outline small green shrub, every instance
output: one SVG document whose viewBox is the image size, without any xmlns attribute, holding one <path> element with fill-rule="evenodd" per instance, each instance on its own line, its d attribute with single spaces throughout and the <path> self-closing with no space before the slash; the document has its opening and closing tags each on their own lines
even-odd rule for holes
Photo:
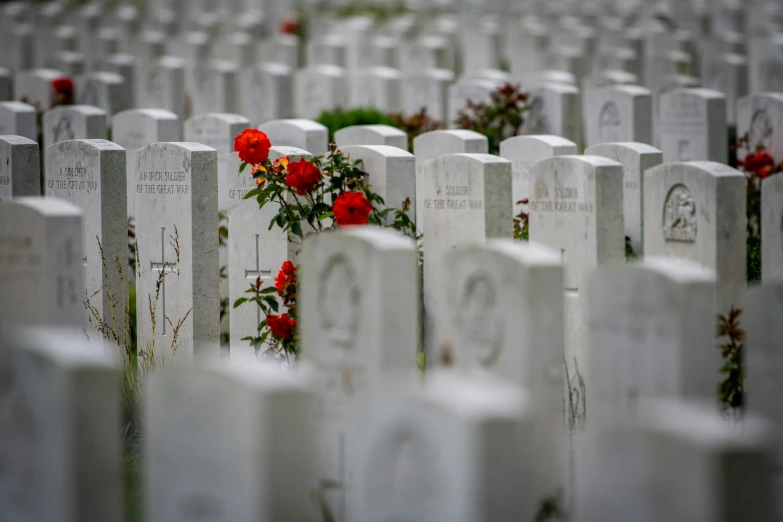
<svg viewBox="0 0 783 522">
<path fill-rule="evenodd" d="M 362 107 L 354 109 L 346 110 L 338 109 L 322 112 L 317 121 L 327 127 L 329 131 L 329 142 L 334 141 L 334 133 L 343 128 L 358 125 L 365 125 L 378 124 L 393 125 L 393 120 L 384 112 L 372 107 Z"/>
</svg>

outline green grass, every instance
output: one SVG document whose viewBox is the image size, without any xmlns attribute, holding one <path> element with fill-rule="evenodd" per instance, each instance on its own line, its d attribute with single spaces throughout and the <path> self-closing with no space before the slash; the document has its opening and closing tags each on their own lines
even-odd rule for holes
<svg viewBox="0 0 783 522">
<path fill-rule="evenodd" d="M 128 453 L 125 457 L 124 467 L 125 475 L 125 502 L 126 522 L 143 522 L 142 477 L 142 460 L 141 456 L 133 453 Z"/>
</svg>

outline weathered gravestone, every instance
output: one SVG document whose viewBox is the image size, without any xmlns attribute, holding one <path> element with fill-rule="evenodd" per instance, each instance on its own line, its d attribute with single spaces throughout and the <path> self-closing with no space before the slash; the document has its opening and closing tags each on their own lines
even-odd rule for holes
<svg viewBox="0 0 783 522">
<path fill-rule="evenodd" d="M 46 110 L 52 107 L 54 92 L 52 82 L 57 79 L 67 77 L 65 73 L 59 70 L 53 69 L 31 69 L 16 72 L 14 79 L 14 91 L 15 99 L 26 102 L 42 110 Z"/>
<path fill-rule="evenodd" d="M 21 521 L 52 520 L 67 522 L 97 522 L 122 519 L 123 515 L 123 451 L 120 427 L 122 422 L 119 374 L 110 357 L 85 345 L 81 332 L 68 329 L 31 329 L 0 335 L 0 373 L 3 385 L 0 389 L 0 465 L 0 499 L 4 518 Z"/>
<path fill-rule="evenodd" d="M 317 156 L 325 154 L 328 150 L 328 129 L 323 125 L 312 120 L 300 119 L 289 119 L 285 120 L 276 120 L 264 122 L 257 128 L 267 134 L 273 146 L 293 147 L 305 150 Z"/>
<path fill-rule="evenodd" d="M 723 93 L 726 98 L 727 123 L 734 126 L 737 122 L 736 108 L 738 99 L 748 94 L 748 69 L 746 56 L 732 53 L 726 53 L 715 50 L 711 52 L 709 50 L 701 55 L 701 70 L 702 86 Z"/>
<path fill-rule="evenodd" d="M 13 197 L 28 196 L 37 196 L 41 194 L 40 157 L 38 143 L 21 136 L 0 136 L 0 201 Z"/>
<path fill-rule="evenodd" d="M 580 151 L 582 146 L 581 125 L 581 112 L 579 98 L 579 89 L 571 85 L 558 83 L 544 82 L 530 89 L 529 111 L 525 118 L 523 134 L 547 134 L 560 136 L 577 144 Z"/>
<path fill-rule="evenodd" d="M 770 435 L 767 425 L 757 418 L 747 417 L 742 428 L 728 426 L 725 419 L 713 406 L 671 401 L 648 402 L 640 406 L 633 422 L 617 418 L 613 422 L 593 423 L 588 428 L 577 472 L 578 496 L 571 514 L 586 522 L 614 520 L 698 522 L 760 520 L 772 520 L 769 472 L 770 464 Z"/>
<path fill-rule="evenodd" d="M 200 144 L 186 143 L 156 143 L 137 150 L 136 192 L 137 277 L 136 281 L 138 344 L 142 347 L 154 346 L 157 355 L 165 359 L 174 356 L 184 359 L 200 358 L 218 350 L 219 318 L 218 202 L 217 155 L 215 150 Z"/>
<path fill-rule="evenodd" d="M 465 153 L 486 154 L 488 150 L 488 140 L 484 135 L 468 130 L 438 130 L 424 133 L 413 139 L 413 149 L 416 165 L 416 194 L 422 194 L 423 186 L 423 166 L 425 162 L 438 156 L 449 154 Z M 417 229 L 419 233 L 423 231 L 423 198 L 417 196 L 416 203 Z"/>
<path fill-rule="evenodd" d="M 127 202 L 129 216 L 135 216 L 136 172 L 136 150 L 153 143 L 162 142 L 176 142 L 182 140 L 180 122 L 175 113 L 161 109 L 132 109 L 113 115 L 112 120 L 112 140 L 126 150 Z"/>
<path fill-rule="evenodd" d="M 234 113 L 239 107 L 238 93 L 237 66 L 233 63 L 220 60 L 210 60 L 206 63 L 197 65 L 194 71 L 195 82 L 192 92 L 192 114 L 197 115 L 209 113 Z"/>
<path fill-rule="evenodd" d="M 731 307 L 740 307 L 746 285 L 746 181 L 743 173 L 724 165 L 714 162 L 666 163 L 644 173 L 644 255 L 659 256 L 692 260 L 716 272 L 716 313 L 727 315 Z"/>
<path fill-rule="evenodd" d="M 416 224 L 415 208 L 416 190 L 415 183 L 415 157 L 406 151 L 396 147 L 380 145 L 353 145 L 340 148 L 352 161 L 361 160 L 359 168 L 367 174 L 365 181 L 369 183 L 373 191 L 384 199 L 386 207 L 402 210 L 405 205 L 409 205 L 408 217 Z M 386 216 L 386 222 L 391 223 L 396 217 L 391 213 Z"/>
<path fill-rule="evenodd" d="M 448 88 L 448 110 L 446 124 L 452 128 L 460 110 L 464 109 L 469 101 L 475 104 L 482 103 L 489 103 L 492 94 L 503 82 L 487 78 L 471 76 L 465 76 L 458 80 Z"/>
<path fill-rule="evenodd" d="M 728 162 L 727 115 L 725 94 L 709 89 L 677 88 L 660 95 L 659 103 L 658 142 L 665 162 L 710 161 L 724 163 Z"/>
<path fill-rule="evenodd" d="M 621 165 L 608 159 L 595 156 L 561 156 L 535 162 L 530 169 L 529 238 L 562 253 L 565 273 L 565 356 L 567 364 L 569 391 L 574 395 L 584 396 L 580 384 L 585 372 L 583 318 L 584 306 L 581 301 L 582 279 L 587 272 L 600 264 L 624 261 L 623 188 L 623 174 Z M 575 401 L 577 411 L 570 417 L 579 422 L 585 417 L 581 401 Z"/>
<path fill-rule="evenodd" d="M 181 58 L 172 56 L 163 56 L 150 63 L 142 78 L 143 84 L 140 97 L 144 105 L 150 108 L 164 109 L 176 113 L 181 120 L 185 118 L 185 62 Z"/>
<path fill-rule="evenodd" d="M 152 522 L 207 520 L 275 520 L 298 521 L 315 520 L 318 510 L 312 494 L 317 488 L 317 482 L 314 440 L 317 434 L 311 427 L 312 411 L 316 396 L 303 376 L 274 367 L 256 366 L 244 367 L 212 364 L 204 367 L 166 369 L 152 374 L 147 380 L 144 397 L 145 519 Z"/>
<path fill-rule="evenodd" d="M 443 287 L 442 308 L 436 311 L 438 328 L 435 355 L 430 365 L 456 369 L 478 375 L 486 374 L 505 379 L 524 389 L 531 399 L 531 415 L 537 420 L 527 443 L 535 447 L 538 455 L 527 470 L 530 475 L 533 497 L 540 500 L 552 496 L 565 484 L 564 465 L 567 442 L 563 417 L 563 273 L 560 253 L 538 244 L 517 243 L 510 240 L 489 240 L 485 246 L 467 246 L 447 252 L 442 269 L 449 284 Z"/>
<path fill-rule="evenodd" d="M 349 450 L 349 468 L 355 471 L 354 487 L 348 491 L 346 521 L 351 522 L 379 522 L 391 520 L 444 520 L 464 522 L 532 520 L 537 510 L 539 499 L 535 497 L 534 474 L 529 473 L 537 448 L 531 437 L 536 420 L 521 391 L 496 380 L 436 371 L 428 374 L 426 387 L 416 387 L 380 394 L 349 424 L 353 438 Z"/>
<path fill-rule="evenodd" d="M 763 282 L 783 281 L 783 174 L 777 174 L 761 181 L 761 277 Z"/>
<path fill-rule="evenodd" d="M 584 109 L 586 137 L 585 142 L 587 147 L 598 144 L 613 142 L 638 142 L 648 144 L 653 144 L 652 121 L 652 93 L 646 88 L 633 85 L 615 85 L 586 90 Z"/>
<path fill-rule="evenodd" d="M 130 87 L 126 83 L 124 78 L 119 74 L 110 72 L 96 71 L 77 78 L 76 85 L 76 100 L 79 104 L 101 108 L 106 112 L 109 118 L 119 112 L 132 108 L 132 103 Z"/>
<path fill-rule="evenodd" d="M 345 492 L 358 484 L 355 468 L 345 460 L 351 449 L 348 431 L 359 404 L 395 378 L 412 376 L 416 370 L 416 356 L 419 332 L 416 248 L 413 241 L 390 230 L 370 227 L 355 228 L 314 235 L 304 239 L 299 299 L 302 356 L 316 366 L 320 398 L 316 415 L 321 486 L 335 520 L 345 520 Z M 387 276 L 391 273 L 398 274 L 393 280 Z"/>
<path fill-rule="evenodd" d="M 78 260 L 84 267 L 85 273 L 84 286 L 78 290 L 87 308 L 88 319 L 96 330 L 113 330 L 118 339 L 124 339 L 128 280 L 126 270 L 128 255 L 127 202 L 125 173 L 126 167 L 125 150 L 117 144 L 104 140 L 71 140 L 50 145 L 46 150 L 45 194 L 68 201 L 80 207 L 84 213 L 84 226 L 83 257 Z"/>
<path fill-rule="evenodd" d="M 696 263 L 647 256 L 642 264 L 614 264 L 601 266 L 587 275 L 584 290 L 584 307 L 588 360 L 586 387 L 588 422 L 600 422 L 601 417 L 610 414 L 632 416 L 640 399 L 667 398 L 715 402 L 721 364 L 714 340 L 714 272 Z"/>
<path fill-rule="evenodd" d="M 292 69 L 286 65 L 278 63 L 264 63 L 249 70 L 239 70 L 239 76 L 241 97 L 240 104 L 240 111 L 250 119 L 252 125 L 258 125 L 266 121 L 290 118 L 295 118 L 294 101 L 294 86 Z"/>
<path fill-rule="evenodd" d="M 24 137 L 34 141 L 39 140 L 38 131 L 37 114 L 35 108 L 31 105 L 21 102 L 14 102 L 10 101 L 0 103 L 0 135 L 15 135 Z"/>
<path fill-rule="evenodd" d="M 58 142 L 77 139 L 105 139 L 107 135 L 107 113 L 102 109 L 97 107 L 81 105 L 58 106 L 45 112 L 43 118 L 43 146 L 47 147 Z"/>
<path fill-rule="evenodd" d="M 247 168 L 243 173 L 239 173 L 240 162 L 237 153 L 231 153 L 228 160 L 227 192 L 228 196 L 227 211 L 230 232 L 228 238 L 228 286 L 231 340 L 230 353 L 231 359 L 243 361 L 258 359 L 259 355 L 245 338 L 258 335 L 258 327 L 263 319 L 260 308 L 253 303 L 232 308 L 237 299 L 249 296 L 245 292 L 261 278 L 262 286 L 270 285 L 284 261 L 296 259 L 297 242 L 289 240 L 288 235 L 275 226 L 269 230 L 269 225 L 280 209 L 279 203 L 269 200 L 262 210 L 255 199 L 243 199 L 248 192 L 257 186 Z M 272 162 L 286 156 L 291 163 L 304 159 L 309 160 L 312 156 L 309 152 L 297 148 L 272 146 L 269 157 Z"/>
<path fill-rule="evenodd" d="M 576 144 L 564 138 L 558 136 L 542 135 L 540 136 L 515 136 L 502 141 L 500 145 L 500 156 L 512 162 L 513 173 L 512 184 L 512 198 L 514 205 L 514 214 L 517 214 L 519 202 L 530 197 L 529 190 L 530 186 L 528 176 L 530 166 L 537 161 L 551 157 L 577 154 L 577 148 Z M 526 204 L 522 209 L 527 209 Z"/>
<path fill-rule="evenodd" d="M 301 117 L 314 119 L 319 117 L 322 112 L 347 107 L 348 103 L 347 82 L 345 68 L 331 65 L 315 65 L 299 70 L 294 78 L 296 114 Z M 318 154 L 315 150 L 311 152 Z"/>
<path fill-rule="evenodd" d="M 737 136 L 748 135 L 748 150 L 754 152 L 759 146 L 763 146 L 768 153 L 777 161 L 783 160 L 783 93 L 763 93 L 747 96 L 739 100 L 737 110 Z"/>
<path fill-rule="evenodd" d="M 586 149 L 584 154 L 604 157 L 620 163 L 623 168 L 624 177 L 623 186 L 623 212 L 625 235 L 629 242 L 632 251 L 638 258 L 644 254 L 643 247 L 644 243 L 643 236 L 644 229 L 642 224 L 643 210 L 643 175 L 646 170 L 662 163 L 662 152 L 646 144 L 629 142 L 630 143 L 607 143 L 593 146 Z"/>
<path fill-rule="evenodd" d="M 431 159 L 423 165 L 420 183 L 421 191 L 417 190 L 417 200 L 421 201 L 424 238 L 424 284 L 426 304 L 431 313 L 435 313 L 440 305 L 443 287 L 448 281 L 442 271 L 443 257 L 448 251 L 465 243 L 474 242 L 481 243 L 490 238 L 511 238 L 513 234 L 511 187 L 511 163 L 505 159 L 486 154 L 452 154 Z"/>
<path fill-rule="evenodd" d="M 53 198 L 23 197 L 0 201 L 0 319 L 4 324 L 15 325 L 69 326 L 81 328 L 86 325 L 86 315 L 81 294 L 84 285 L 83 254 L 83 212 L 76 206 L 66 201 Z"/>
<path fill-rule="evenodd" d="M 373 107 L 386 113 L 399 113 L 402 109 L 402 88 L 400 71 L 394 68 L 378 66 L 356 71 L 352 76 L 349 82 L 352 92 L 350 93 L 351 105 L 355 107 Z"/>
<path fill-rule="evenodd" d="M 352 145 L 371 145 L 392 146 L 408 151 L 408 137 L 406 133 L 397 128 L 386 125 L 356 125 L 343 128 L 335 132 L 334 137 L 335 142 L 338 147 L 342 147 Z"/>
<path fill-rule="evenodd" d="M 454 80 L 454 74 L 451 70 L 437 69 L 427 69 L 408 72 L 402 82 L 403 111 L 407 114 L 415 114 L 425 109 L 430 117 L 439 122 L 446 121 L 448 112 L 448 89 Z"/>
<path fill-rule="evenodd" d="M 0 67 L 0 101 L 5 101 L 12 100 L 12 92 L 13 76 L 12 71 L 4 67 Z"/>
</svg>

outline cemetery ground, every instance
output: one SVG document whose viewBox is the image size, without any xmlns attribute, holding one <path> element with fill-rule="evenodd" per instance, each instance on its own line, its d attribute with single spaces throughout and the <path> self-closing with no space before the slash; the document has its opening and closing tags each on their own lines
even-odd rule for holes
<svg viewBox="0 0 783 522">
<path fill-rule="evenodd" d="M 781 459 L 783 339 L 783 11 L 776 1 L 458 1 L 291 2 L 282 0 L 21 2 L 0 6 L 0 520 L 71 522 L 300 521 L 771 522 L 783 520 Z"/>
</svg>

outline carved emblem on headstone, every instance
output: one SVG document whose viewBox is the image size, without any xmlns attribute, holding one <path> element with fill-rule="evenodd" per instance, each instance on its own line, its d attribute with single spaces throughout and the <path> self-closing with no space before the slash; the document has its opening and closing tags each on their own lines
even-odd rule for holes
<svg viewBox="0 0 783 522">
<path fill-rule="evenodd" d="M 72 124 L 72 115 L 67 113 L 62 115 L 53 129 L 54 137 L 54 142 L 57 143 L 63 141 L 76 139 Z"/>
<path fill-rule="evenodd" d="M 321 326 L 332 348 L 340 350 L 351 350 L 354 346 L 359 324 L 360 315 L 359 311 L 361 292 L 355 271 L 345 256 L 338 254 L 329 260 L 326 264 L 320 280 L 318 292 L 318 303 Z"/>
<path fill-rule="evenodd" d="M 491 277 L 487 273 L 480 272 L 468 277 L 462 289 L 458 303 L 456 323 L 458 335 L 465 352 L 481 365 L 488 366 L 494 363 L 501 350 L 504 334 L 504 321 L 498 305 L 497 291 Z"/>
<path fill-rule="evenodd" d="M 605 143 L 621 141 L 619 130 L 621 122 L 619 111 L 615 103 L 611 101 L 605 103 L 601 109 L 599 117 L 599 134 L 601 141 Z"/>
<path fill-rule="evenodd" d="M 772 126 L 768 112 L 763 108 L 755 111 L 752 116 L 748 132 L 748 146 L 750 151 L 755 151 L 758 146 L 763 145 L 767 149 L 770 145 L 771 139 L 773 132 Z"/>
<path fill-rule="evenodd" d="M 668 193 L 664 206 L 664 217 L 663 221 L 664 237 L 666 241 L 693 243 L 696 237 L 697 229 L 696 205 L 693 196 L 686 186 L 682 184 L 676 184 Z"/>
</svg>

